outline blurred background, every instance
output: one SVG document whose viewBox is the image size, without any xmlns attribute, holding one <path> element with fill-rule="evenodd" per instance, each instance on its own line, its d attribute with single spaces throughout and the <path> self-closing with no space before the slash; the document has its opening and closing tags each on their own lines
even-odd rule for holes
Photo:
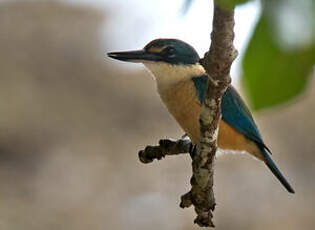
<svg viewBox="0 0 315 230">
<path fill-rule="evenodd" d="M 183 133 L 161 103 L 155 88 L 155 83 L 142 66 L 115 62 L 104 56 L 106 52 L 115 50 L 138 49 L 154 38 L 161 37 L 175 37 L 191 43 L 201 55 L 208 49 L 212 9 L 208 1 L 194 1 L 186 13 L 181 13 L 182 1 L 135 0 L 63 1 L 11 1 L 0 1 L 0 219 L 0 229 L 65 229 L 69 230 L 92 229 L 133 229 L 142 230 L 200 229 L 192 223 L 195 216 L 193 209 L 179 209 L 180 196 L 190 190 L 191 162 L 188 156 L 169 157 L 164 160 L 147 165 L 139 163 L 137 152 L 148 144 L 156 144 L 159 139 L 167 137 L 179 138 Z M 233 82 L 251 102 L 252 108 L 264 108 L 254 114 L 266 142 L 273 152 L 273 158 L 296 190 L 295 196 L 287 193 L 276 179 L 263 164 L 246 155 L 224 155 L 216 160 L 215 187 L 217 205 L 215 215 L 216 229 L 275 229 L 279 230 L 314 229 L 315 220 L 315 153 L 315 82 L 311 77 L 305 78 L 308 86 L 298 98 L 279 107 L 271 108 L 253 96 L 246 75 L 253 72 L 246 70 L 246 65 L 261 67 L 278 72 L 275 67 L 269 68 L 264 61 L 276 55 L 259 56 L 257 60 L 248 54 L 251 46 L 247 43 L 255 37 L 255 26 L 265 8 L 259 1 L 253 1 L 240 6 L 236 9 L 236 46 L 240 53 L 239 59 L 233 66 Z M 309 60 L 294 58 L 297 64 L 289 67 L 304 69 L 298 62 L 314 64 L 314 59 Z M 294 53 L 290 38 L 283 49 Z M 260 91 L 267 90 L 266 98 L 270 93 L 261 82 L 256 84 Z M 296 47 L 305 47 L 309 40 L 303 39 Z M 278 86 L 277 94 L 283 89 Z M 282 58 L 277 57 L 280 65 Z M 245 84 L 240 84 L 244 78 Z"/>
</svg>

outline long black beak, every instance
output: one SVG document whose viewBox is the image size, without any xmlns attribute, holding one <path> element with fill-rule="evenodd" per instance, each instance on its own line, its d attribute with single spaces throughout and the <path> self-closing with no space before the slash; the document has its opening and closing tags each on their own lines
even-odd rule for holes
<svg viewBox="0 0 315 230">
<path fill-rule="evenodd" d="M 154 53 L 149 53 L 144 50 L 138 50 L 134 51 L 130 51 L 118 52 L 113 52 L 107 53 L 108 57 L 119 60 L 123 61 L 132 62 L 152 61 L 158 61 L 162 60 L 161 57 Z"/>
</svg>

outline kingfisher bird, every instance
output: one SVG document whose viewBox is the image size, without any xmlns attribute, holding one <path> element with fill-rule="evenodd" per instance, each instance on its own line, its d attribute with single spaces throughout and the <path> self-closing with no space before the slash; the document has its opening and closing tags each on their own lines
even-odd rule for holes
<svg viewBox="0 0 315 230">
<path fill-rule="evenodd" d="M 107 54 L 110 58 L 117 59 L 121 61 L 143 63 L 156 80 L 158 93 L 168 110 L 191 140 L 193 146 L 198 143 L 200 136 L 200 125 L 199 120 L 201 107 L 205 99 L 208 76 L 204 68 L 200 63 L 200 58 L 198 54 L 192 46 L 180 40 L 174 39 L 157 39 L 148 43 L 143 49 L 134 51 L 115 52 L 111 52 Z M 279 180 L 289 193 L 294 193 L 293 189 L 270 157 L 271 152 L 264 142 L 257 126 L 248 108 L 238 93 L 233 86 L 229 86 L 222 97 L 221 107 L 222 117 L 219 123 L 218 144 L 219 148 L 225 150 L 230 150 L 245 151 L 264 162 L 271 171 Z"/>
</svg>

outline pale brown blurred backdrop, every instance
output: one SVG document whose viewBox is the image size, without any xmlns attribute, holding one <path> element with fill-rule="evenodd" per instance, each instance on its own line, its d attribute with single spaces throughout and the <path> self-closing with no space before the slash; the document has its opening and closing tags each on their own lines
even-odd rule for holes
<svg viewBox="0 0 315 230">
<path fill-rule="evenodd" d="M 143 68 L 131 69 L 125 64 L 117 63 L 105 57 L 105 53 L 111 50 L 111 35 L 103 32 L 112 13 L 82 6 L 68 5 L 62 2 L 42 1 L 12 1 L 0 3 L 0 194 L 0 229 L 8 230 L 19 229 L 65 229 L 70 230 L 127 229 L 144 230 L 199 229 L 192 224 L 194 216 L 193 208 L 184 210 L 178 207 L 180 195 L 188 191 L 191 172 L 190 160 L 188 156 L 171 157 L 145 166 L 138 161 L 137 151 L 148 144 L 154 144 L 161 138 L 170 137 L 179 138 L 183 133 L 161 103 L 155 89 L 154 81 Z M 263 164 L 245 155 L 226 155 L 216 160 L 215 191 L 218 205 L 215 214 L 215 222 L 218 230 L 228 229 L 257 230 L 274 229 L 281 230 L 314 229 L 315 214 L 315 120 L 314 82 L 310 82 L 309 90 L 294 103 L 255 115 L 266 142 L 274 152 L 273 157 L 296 191 L 295 195 L 288 194 Z"/>
</svg>

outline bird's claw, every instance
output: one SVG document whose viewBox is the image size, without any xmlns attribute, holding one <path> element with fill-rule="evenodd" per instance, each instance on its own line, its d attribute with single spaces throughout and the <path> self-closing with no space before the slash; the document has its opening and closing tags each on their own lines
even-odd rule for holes
<svg viewBox="0 0 315 230">
<path fill-rule="evenodd" d="M 196 151 L 196 145 L 193 145 L 192 143 L 190 144 L 189 153 L 192 159 L 194 158 Z"/>
</svg>

